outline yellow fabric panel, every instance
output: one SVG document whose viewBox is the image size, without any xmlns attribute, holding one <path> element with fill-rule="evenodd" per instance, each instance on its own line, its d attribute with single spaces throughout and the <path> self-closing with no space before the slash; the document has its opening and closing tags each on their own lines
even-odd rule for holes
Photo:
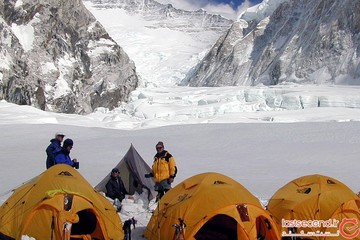
<svg viewBox="0 0 360 240">
<path fill-rule="evenodd" d="M 64 206 L 64 194 L 74 195 L 71 213 L 63 217 L 68 220 L 75 221 L 77 216 L 73 215 L 78 211 L 85 209 L 91 209 L 96 216 L 102 232 L 105 236 L 100 239 L 122 239 L 124 235 L 120 218 L 110 202 L 104 197 L 93 189 L 93 187 L 80 175 L 78 171 L 65 164 L 60 164 L 52 167 L 47 170 L 27 183 L 18 188 L 0 208 L 0 232 L 18 240 L 25 231 L 34 231 L 34 234 L 39 234 L 35 226 L 43 226 L 37 228 L 43 229 L 41 234 L 47 234 L 45 229 L 50 229 L 51 218 L 54 213 L 58 216 L 61 223 L 61 215 L 57 214 L 62 211 Z M 41 237 L 35 239 L 50 239 Z M 57 226 L 59 229 L 63 226 Z"/>
<path fill-rule="evenodd" d="M 152 168 L 152 173 L 154 174 L 154 178 L 153 176 L 155 182 L 160 182 L 166 179 L 170 178 L 170 176 L 175 175 L 176 164 L 173 156 L 171 156 L 166 162 L 165 157 L 160 158 L 156 157 L 153 163 Z"/>
<path fill-rule="evenodd" d="M 271 198 L 267 207 L 270 213 L 275 217 L 280 230 L 282 219 L 289 220 L 323 220 L 336 219 L 341 220 L 340 216 L 350 215 L 355 217 L 360 220 L 359 215 L 359 207 L 356 203 L 360 198 L 350 189 L 344 184 L 337 180 L 327 176 L 315 174 L 298 178 L 285 185 L 276 192 Z M 298 233 L 302 230 L 305 232 L 326 231 L 326 229 L 322 227 L 316 228 L 299 228 Z M 281 231 L 288 231 L 284 227 Z M 330 232 L 334 232 L 333 228 Z M 351 212 L 351 214 L 346 214 Z"/>
<path fill-rule="evenodd" d="M 238 224 L 238 239 L 256 239 L 256 219 L 258 215 L 263 215 L 271 219 L 267 212 L 262 207 L 258 199 L 239 183 L 229 177 L 216 173 L 203 173 L 192 177 L 179 184 L 164 195 L 148 224 L 145 233 L 145 237 L 150 240 L 158 239 L 159 233 L 161 239 L 167 239 L 168 234 L 173 234 L 175 229 L 172 225 L 178 223 L 179 218 L 183 219 L 186 225 L 186 239 L 193 239 L 198 230 L 213 216 L 220 214 L 224 214 L 234 219 Z M 248 212 L 251 222 L 244 224 L 240 218 L 237 208 L 238 204 L 245 204 L 248 208 Z M 250 238 L 243 238 L 246 234 Z M 274 233 L 276 236 L 277 232 L 275 228 Z M 274 227 L 277 224 L 273 223 Z"/>
</svg>

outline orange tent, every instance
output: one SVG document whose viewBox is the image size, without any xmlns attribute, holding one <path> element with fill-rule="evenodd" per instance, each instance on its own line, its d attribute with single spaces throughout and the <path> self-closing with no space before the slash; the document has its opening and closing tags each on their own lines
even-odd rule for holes
<svg viewBox="0 0 360 240">
<path fill-rule="evenodd" d="M 93 189 L 93 188 L 76 170 L 65 164 L 60 164 L 52 167 L 33 179 L 14 190 L 14 192 L 4 204 L 0 208 L 0 239 L 20 239 L 24 235 L 37 239 L 77 239 L 91 239 L 108 240 L 113 239 L 122 240 L 124 235 L 120 218 L 115 209 L 107 199 Z"/>
<path fill-rule="evenodd" d="M 318 175 L 308 175 L 296 179 L 283 186 L 272 196 L 268 204 L 267 208 L 275 218 L 278 224 L 283 226 L 281 231 L 288 234 L 290 229 L 294 224 L 297 229 L 296 233 L 292 230 L 294 234 L 299 234 L 302 230 L 307 239 L 327 239 L 325 234 L 322 237 L 321 233 L 336 234 L 340 230 L 338 239 L 342 239 L 341 234 L 350 236 L 352 233 L 345 228 L 341 228 L 340 225 L 343 219 L 357 219 L 360 223 L 360 214 L 359 210 L 360 204 L 360 198 L 344 184 L 337 180 L 326 176 Z M 328 223 L 336 223 L 338 225 L 329 227 Z M 323 220 L 324 224 L 317 224 L 322 222 L 313 220 Z M 351 239 L 360 239 L 360 235 Z M 304 224 L 299 222 L 304 220 Z M 335 239 L 332 237 L 327 237 L 330 239 Z"/>
<path fill-rule="evenodd" d="M 216 173 L 204 173 L 192 177 L 179 184 L 164 195 L 148 224 L 145 233 L 145 237 L 150 240 L 165 239 L 195 239 L 199 240 L 203 239 L 210 240 L 229 239 L 233 240 L 248 239 L 256 239 L 259 237 L 264 237 L 261 239 L 279 239 L 278 229 L 275 229 L 276 225 L 271 218 L 267 211 L 263 209 L 258 199 L 239 183 L 229 177 Z M 183 237 L 176 238 L 176 232 Z"/>
</svg>

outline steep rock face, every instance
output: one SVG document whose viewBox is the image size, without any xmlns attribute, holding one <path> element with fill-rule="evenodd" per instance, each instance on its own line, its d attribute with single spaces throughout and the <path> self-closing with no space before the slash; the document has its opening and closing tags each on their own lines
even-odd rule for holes
<svg viewBox="0 0 360 240">
<path fill-rule="evenodd" d="M 259 84 L 274 85 L 285 82 L 324 84 L 360 84 L 360 1 L 344 0 L 289 0 L 281 3 L 271 15 L 260 19 L 241 18 L 233 24 L 226 34 L 221 37 L 203 60 L 194 70 L 190 72 L 181 84 L 195 86 L 255 85 Z M 271 4 L 272 0 L 265 0 L 266 3 Z"/>
<path fill-rule="evenodd" d="M 81 0 L 66 1 L 62 0 L 24 0 L 18 5 L 16 1 L 7 0 L 0 2 L 0 32 L 1 36 L 0 43 L 0 98 L 17 104 L 32 105 L 44 110 L 68 113 L 88 113 L 97 107 L 115 108 L 120 101 L 126 101 L 130 92 L 138 86 L 138 80 L 134 64 L 123 50 L 109 36 L 104 29 L 84 6 Z"/>
</svg>

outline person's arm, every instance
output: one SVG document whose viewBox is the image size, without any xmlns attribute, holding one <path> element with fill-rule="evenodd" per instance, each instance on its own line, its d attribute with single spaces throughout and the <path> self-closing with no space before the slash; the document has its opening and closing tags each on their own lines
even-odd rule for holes
<svg viewBox="0 0 360 240">
<path fill-rule="evenodd" d="M 67 163 L 66 162 L 65 155 L 59 152 L 60 153 L 56 153 L 54 158 L 55 160 L 55 164 Z"/>
<path fill-rule="evenodd" d="M 155 164 L 156 160 L 154 160 L 152 167 L 152 171 L 149 173 L 145 174 L 145 178 L 154 178 L 155 176 L 155 174 L 154 174 L 156 170 L 155 169 Z"/>
<path fill-rule="evenodd" d="M 66 164 L 72 166 L 73 166 L 73 163 L 70 157 L 66 155 L 61 152 L 60 151 L 57 155 L 56 153 L 55 159 L 55 163 L 58 164 Z"/>
<path fill-rule="evenodd" d="M 169 172 L 170 178 L 169 176 L 168 183 L 170 184 L 174 181 L 174 177 L 175 178 L 177 173 L 177 169 L 175 161 L 173 157 L 171 156 L 169 159 Z"/>
<path fill-rule="evenodd" d="M 173 179 L 176 177 L 177 171 L 176 163 L 174 157 L 172 157 L 174 156 L 170 157 L 169 162 L 169 172 L 170 178 L 174 178 Z"/>
<path fill-rule="evenodd" d="M 126 189 L 122 180 L 120 179 L 119 179 L 121 187 L 122 190 L 124 195 L 128 195 L 129 194 Z"/>
<path fill-rule="evenodd" d="M 110 181 L 106 184 L 106 189 L 107 191 L 106 196 L 111 197 L 109 198 L 115 199 L 115 192 L 112 185 Z"/>
<path fill-rule="evenodd" d="M 55 158 L 54 154 L 55 148 L 53 144 L 51 143 L 46 149 L 47 156 L 54 162 L 55 162 Z"/>
</svg>

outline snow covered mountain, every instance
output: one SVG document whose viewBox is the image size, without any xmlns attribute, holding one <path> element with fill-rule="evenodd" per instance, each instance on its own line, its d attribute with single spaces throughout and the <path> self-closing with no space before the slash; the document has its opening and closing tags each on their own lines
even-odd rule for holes
<svg viewBox="0 0 360 240">
<path fill-rule="evenodd" d="M 102 24 L 113 39 L 124 48 L 136 65 L 137 72 L 141 79 L 139 87 L 132 93 L 127 103 L 123 103 L 120 107 L 111 111 L 100 108 L 89 116 L 93 118 L 99 118 L 109 126 L 119 128 L 133 129 L 167 125 L 227 121 L 228 122 L 254 121 L 254 119 L 262 121 L 303 121 L 305 115 L 310 116 L 313 121 L 318 121 L 315 112 L 322 112 L 326 108 L 343 108 L 343 115 L 338 118 L 334 114 L 330 117 L 335 121 L 349 121 L 345 119 L 358 119 L 350 116 L 353 110 L 356 116 L 360 103 L 357 92 L 359 87 L 349 86 L 322 86 L 295 84 L 284 84 L 269 87 L 262 85 L 256 87 L 246 86 L 214 87 L 184 87 L 178 85 L 192 67 L 196 66 L 216 42 L 222 34 L 216 31 L 199 28 L 195 31 L 187 31 L 185 26 L 181 29 L 177 27 L 182 20 L 169 17 L 154 10 L 149 12 L 141 8 L 128 8 L 117 1 L 87 1 L 83 0 L 84 4 Z M 265 2 L 247 10 L 241 17 L 249 22 L 259 23 L 263 19 L 272 14 L 285 0 L 274 0 Z M 298 111 L 298 119 L 292 119 L 284 116 L 293 111 Z M 223 45 L 219 53 L 228 47 L 230 52 L 233 44 Z M 221 60 L 212 62 L 211 67 L 221 65 Z M 249 41 L 249 46 L 243 45 L 252 50 L 253 42 Z M 318 76 L 317 81 L 321 82 L 323 76 Z M 278 118 L 278 111 L 283 115 Z M 306 111 L 310 110 L 311 114 L 307 115 Z M 222 36 L 230 38 L 230 34 Z M 240 23 L 234 23 L 233 28 Z M 224 34 L 229 28 L 224 28 Z M 226 79 L 223 75 L 218 78 Z M 159 7 L 166 8 L 166 4 Z M 240 24 L 245 22 L 241 19 Z M 152 20 L 147 20 L 147 16 Z"/>
<path fill-rule="evenodd" d="M 187 72 L 200 61 L 221 35 L 228 30 L 233 21 L 227 19 L 215 14 L 209 14 L 202 10 L 194 11 L 188 11 L 177 9 L 168 4 L 161 4 L 153 0 L 83 0 L 85 5 L 102 24 L 110 35 L 126 52 L 135 63 L 139 75 L 141 79 L 142 86 L 173 86 L 178 84 L 185 77 Z"/>
<path fill-rule="evenodd" d="M 170 29 L 188 32 L 202 32 L 205 30 L 213 30 L 222 33 L 224 32 L 224 28 L 228 28 L 232 21 L 222 17 L 222 16 L 215 14 L 210 14 L 200 8 L 198 11 L 188 11 L 174 8 L 171 4 L 162 4 L 153 0 L 82 0 L 85 1 L 89 1 L 93 3 L 95 8 L 117 8 L 124 9 L 129 14 L 141 14 L 147 23 L 149 28 L 161 28 L 165 27 Z"/>
<path fill-rule="evenodd" d="M 44 110 L 68 113 L 88 113 L 99 107 L 105 107 L 111 109 L 117 106 L 119 102 L 127 100 L 131 91 L 138 87 L 138 79 L 134 64 L 123 50 L 108 34 L 102 26 L 84 6 L 81 0 L 68 1 L 62 0 L 26 0 L 18 1 L 6 0 L 0 2 L 0 98 L 13 103 L 24 105 L 32 105 Z"/>
<path fill-rule="evenodd" d="M 90 0 L 76 1 L 71 4 L 51 0 L 23 1 L 7 1 L 1 5 L 1 30 L 0 98 L 14 103 L 32 105 L 46 110 L 70 113 L 88 113 L 99 107 L 114 109 L 113 115 L 124 114 L 138 121 L 173 116 L 173 110 L 168 108 L 178 102 L 180 108 L 198 104 L 199 112 L 206 110 L 207 115 L 216 113 L 220 104 L 232 104 L 236 108 L 225 106 L 227 113 L 251 111 L 306 108 L 308 96 L 303 93 L 296 94 L 288 105 L 288 93 L 295 89 L 283 90 L 287 85 L 282 84 L 281 91 L 270 89 L 234 89 L 182 88 L 177 85 L 188 75 L 183 84 L 194 86 L 211 86 L 273 84 L 288 82 L 305 83 L 338 83 L 357 84 L 359 77 L 358 43 L 359 31 L 357 16 L 349 9 L 358 7 L 357 2 L 351 1 L 342 4 L 338 1 L 303 0 L 299 2 L 288 0 L 266 0 L 261 4 L 249 9 L 234 23 L 217 15 L 208 14 L 201 10 L 193 12 L 176 9 L 169 5 L 160 4 L 152 0 Z M 358 106 L 358 98 L 340 90 L 342 95 L 333 100 L 330 105 L 353 106 Z M 328 106 L 328 95 L 314 90 L 311 94 L 311 106 Z M 242 97 L 239 91 L 258 93 L 256 98 Z M 147 109 L 158 105 L 162 104 L 154 115 L 147 114 Z M 189 121 L 188 117 L 198 116 L 197 112 L 193 114 L 184 113 L 187 117 L 182 121 Z M 228 95 L 224 100 L 220 100 L 225 91 Z M 327 14 L 319 12 L 322 5 Z M 152 96 L 159 93 L 159 99 Z M 332 23 L 330 32 L 328 22 Z M 265 103 L 259 104 L 258 98 Z M 193 102 L 188 99 L 199 99 Z M 82 4 L 92 13 L 88 12 Z"/>
<path fill-rule="evenodd" d="M 264 0 L 261 4 L 248 9 L 217 42 L 201 62 L 187 75 L 182 84 L 193 86 L 221 86 L 254 85 L 262 84 L 271 85 L 287 82 L 318 84 L 360 84 L 360 17 L 358 13 L 360 9 L 360 2 L 351 0 Z"/>
</svg>

